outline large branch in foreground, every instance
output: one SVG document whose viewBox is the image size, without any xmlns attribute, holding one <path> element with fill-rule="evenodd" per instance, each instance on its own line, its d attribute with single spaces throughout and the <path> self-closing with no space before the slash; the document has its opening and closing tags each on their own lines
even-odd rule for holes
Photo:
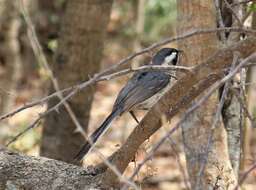
<svg viewBox="0 0 256 190">
<path fill-rule="evenodd" d="M 252 53 L 256 48 L 256 38 L 248 38 L 248 39 L 229 48 L 219 51 L 211 58 L 196 67 L 190 72 L 189 72 L 174 85 L 171 91 L 166 94 L 160 101 L 145 117 L 141 123 L 132 133 L 125 144 L 117 152 L 113 154 L 111 161 L 122 173 L 134 156 L 139 146 L 155 132 L 161 127 L 160 113 L 165 113 L 170 118 L 179 112 L 181 112 L 188 107 L 190 102 L 196 98 L 201 93 L 222 76 L 218 74 L 223 68 L 229 67 L 232 61 L 233 55 L 232 51 L 240 51 L 241 55 L 245 57 Z M 6 185 L 21 187 L 21 188 L 38 190 L 45 189 L 89 189 L 94 187 L 112 185 L 117 182 L 115 174 L 109 169 L 104 173 L 95 169 L 95 172 L 91 172 L 76 166 L 66 164 L 62 162 L 44 158 L 35 158 L 12 153 L 11 153 L 3 149 L 0 152 L 0 189 Z"/>
<path fill-rule="evenodd" d="M 124 145 L 117 151 L 111 156 L 111 160 L 114 165 L 122 172 L 123 172 L 129 163 L 134 157 L 139 146 L 153 134 L 161 127 L 161 115 L 164 114 L 170 118 L 188 107 L 191 102 L 200 94 L 221 77 L 221 71 L 230 66 L 232 62 L 233 56 L 233 52 L 238 51 L 242 57 L 246 57 L 255 51 L 256 47 L 256 38 L 251 37 L 239 43 L 237 43 L 227 48 L 220 50 L 210 58 L 197 66 L 191 72 L 187 74 L 179 80 L 176 83 L 147 114 L 140 123 L 134 130 L 128 138 Z M 116 181 L 116 177 L 114 173 L 108 168 L 103 177 L 103 181 L 112 184 Z M 207 84 L 201 85 L 199 89 L 197 84 L 199 84 L 208 78 Z M 100 168 L 103 165 L 99 165 Z"/>
<path fill-rule="evenodd" d="M 93 172 L 88 171 L 83 168 L 68 164 L 63 162 L 45 158 L 41 157 L 39 158 L 26 156 L 21 154 L 17 154 L 9 151 L 5 149 L 0 149 L 0 189 L 31 189 L 36 190 L 55 189 L 71 189 L 82 190 L 86 189 L 95 188 L 98 182 L 97 177 L 94 176 Z"/>
</svg>

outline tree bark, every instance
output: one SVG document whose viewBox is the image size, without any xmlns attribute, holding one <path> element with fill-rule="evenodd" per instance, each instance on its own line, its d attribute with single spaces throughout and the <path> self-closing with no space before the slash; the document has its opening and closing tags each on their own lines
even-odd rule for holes
<svg viewBox="0 0 256 190">
<path fill-rule="evenodd" d="M 212 132 L 211 128 L 218 104 L 218 94 L 214 93 L 204 105 L 195 112 L 191 114 L 183 125 L 182 130 L 186 156 L 187 165 L 192 189 L 212 189 L 218 187 L 221 189 L 228 189 L 233 187 L 236 183 L 236 179 L 231 166 L 229 159 L 226 137 L 226 132 L 223 126 L 222 122 L 218 122 L 216 129 Z M 212 0 L 203 1 L 195 0 L 185 0 L 183 1 L 178 1 L 178 34 L 182 34 L 188 31 L 200 28 L 216 28 L 216 21 L 215 8 Z M 179 43 L 179 48 L 183 50 L 186 54 L 187 59 L 185 65 L 190 66 L 196 65 L 216 51 L 218 47 L 218 40 L 216 34 L 209 34 L 205 35 L 198 35 Z M 209 145 L 211 133 L 213 133 L 211 146 L 209 148 Z"/>
<path fill-rule="evenodd" d="M 134 130 L 124 145 L 109 158 L 113 165 L 122 173 L 134 157 L 139 146 L 161 127 L 161 115 L 164 114 L 170 119 L 178 113 L 182 113 L 186 108 L 190 107 L 190 103 L 200 94 L 206 90 L 220 78 L 223 76 L 222 72 L 224 68 L 230 67 L 233 57 L 232 52 L 240 50 L 242 57 L 247 57 L 253 52 L 256 47 L 256 38 L 249 38 L 242 42 L 238 43 L 227 49 L 222 49 L 201 64 L 194 68 L 175 83 L 171 90 L 164 95 L 161 99 L 146 115 L 138 126 Z M 120 182 L 114 172 L 102 164 L 97 165 L 93 168 L 84 170 L 79 167 L 61 162 L 43 158 L 37 158 L 19 155 L 0 148 L 0 185 L 3 187 L 7 185 L 19 189 L 33 189 L 37 190 L 46 189 L 95 189 L 99 188 L 104 189 L 110 189 Z"/>
<path fill-rule="evenodd" d="M 79 82 L 87 80 L 89 76 L 94 74 L 99 70 L 102 54 L 104 37 L 109 18 L 112 2 L 112 0 L 75 0 L 67 2 L 65 15 L 63 17 L 58 48 L 53 66 L 53 72 L 59 83 L 60 88 L 64 88 L 75 84 Z M 73 160 L 73 157 L 84 141 L 83 135 L 74 132 L 76 128 L 65 109 L 62 106 L 59 111 L 51 114 L 47 117 L 44 124 L 41 148 L 41 155 L 52 158 L 69 162 Z M 78 120 L 86 130 L 89 121 L 91 105 L 95 88 L 92 86 L 79 94 L 69 101 L 70 106 L 76 115 Z M 50 108 L 60 101 L 56 98 L 49 101 L 48 106 Z M 53 86 L 50 86 L 50 93 L 54 91 Z"/>
<path fill-rule="evenodd" d="M 173 86 L 145 116 L 138 126 L 135 128 L 121 148 L 110 156 L 111 161 L 122 174 L 130 161 L 132 161 L 140 145 L 145 141 L 161 127 L 162 115 L 165 114 L 168 120 L 178 113 L 184 113 L 184 110 L 190 107 L 192 101 L 200 94 L 206 90 L 210 86 L 223 76 L 220 73 L 223 69 L 231 66 L 234 51 L 239 51 L 243 58 L 251 54 L 256 46 L 254 43 L 255 38 L 248 38 L 248 39 L 240 43 L 234 45 L 226 49 L 222 49 L 205 61 L 193 69 L 192 72 L 186 73 L 186 75 L 178 80 Z M 117 179 L 116 174 L 108 168 L 103 176 L 106 181 L 113 184 Z M 104 163 L 99 166 L 103 168 Z M 218 139 L 220 143 L 223 139 Z M 215 155 L 219 155 L 218 151 Z M 220 147 L 220 152 L 223 147 Z M 217 144 L 221 146 L 221 143 Z M 229 164 L 231 169 L 230 162 Z"/>
<path fill-rule="evenodd" d="M 14 153 L 4 149 L 0 149 L 0 189 L 3 190 L 15 189 L 36 190 L 71 190 L 75 189 L 77 190 L 96 189 L 99 182 L 95 176 L 95 171 L 91 170 L 91 171 L 80 167 L 63 162 L 41 157 L 37 158 L 35 157 L 31 157 L 16 153 Z"/>
<path fill-rule="evenodd" d="M 244 116 L 242 106 L 237 96 L 238 93 L 241 97 L 242 101 L 243 93 L 242 88 L 244 88 L 243 83 L 243 78 L 245 78 L 241 73 L 245 74 L 245 72 L 236 73 L 238 77 L 234 77 L 230 88 L 233 89 L 228 91 L 224 106 L 223 105 L 222 114 L 224 126 L 227 132 L 228 149 L 230 161 L 235 174 L 238 179 L 240 164 L 241 152 L 241 148 L 242 134 L 244 123 Z M 230 20 L 230 23 L 225 23 L 225 28 L 230 26 L 235 27 L 239 27 L 239 23 L 230 10 L 227 4 L 223 3 L 225 8 L 222 9 L 223 20 Z M 241 33 L 231 33 L 224 42 L 226 44 L 230 44 L 235 43 L 240 40 Z M 237 16 L 241 21 L 243 18 L 243 5 L 238 5 L 240 6 L 233 7 L 233 9 L 237 15 Z M 239 3 L 241 0 L 229 0 L 228 4 L 229 3 Z M 227 19 L 226 17 L 231 18 L 232 19 Z"/>
<path fill-rule="evenodd" d="M 19 46 L 17 38 L 19 26 L 20 26 L 19 14 L 17 8 L 17 1 L 1 0 L 0 3 L 0 13 L 1 17 L 0 24 L 0 41 L 1 45 L 0 50 L 0 114 L 9 110 L 13 104 L 16 85 L 18 81 L 20 74 L 20 67 Z"/>
<path fill-rule="evenodd" d="M 236 88 L 234 88 L 228 92 L 222 112 L 223 121 L 225 128 L 227 132 L 228 149 L 230 161 L 235 174 L 237 179 L 239 172 L 240 163 L 241 145 L 241 137 L 242 139 L 241 132 L 241 125 L 243 125 L 243 120 L 241 117 L 241 106 L 240 101 L 239 101 L 237 96 L 240 92 L 240 90 Z M 234 86 L 230 87 L 233 88 Z"/>
</svg>

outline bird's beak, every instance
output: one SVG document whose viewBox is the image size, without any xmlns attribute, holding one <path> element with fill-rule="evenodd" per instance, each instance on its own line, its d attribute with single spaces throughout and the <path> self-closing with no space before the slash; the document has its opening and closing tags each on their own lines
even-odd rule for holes
<svg viewBox="0 0 256 190">
<path fill-rule="evenodd" d="M 183 50 L 178 50 L 178 54 L 180 54 L 179 57 L 183 55 L 185 55 Z"/>
</svg>

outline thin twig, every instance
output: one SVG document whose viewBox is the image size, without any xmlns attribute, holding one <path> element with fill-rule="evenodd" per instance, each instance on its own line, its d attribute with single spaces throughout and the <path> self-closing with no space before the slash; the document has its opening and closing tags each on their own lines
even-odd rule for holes
<svg viewBox="0 0 256 190">
<path fill-rule="evenodd" d="M 244 182 L 248 176 L 252 171 L 256 169 L 256 163 L 254 163 L 248 170 L 244 172 L 244 173 L 241 177 L 241 178 L 238 183 L 234 190 L 238 190 L 239 188 Z"/>
<path fill-rule="evenodd" d="M 138 71 L 147 71 L 156 69 L 157 70 L 172 70 L 176 67 L 180 70 L 188 72 L 192 69 L 188 67 L 176 66 L 165 66 L 161 68 L 161 66 L 143 66 L 135 69 L 132 68 L 128 69 L 121 70 L 123 71 L 118 72 L 108 75 L 100 77 L 99 78 L 98 80 L 94 79 L 92 79 L 74 87 L 71 87 L 72 89 L 71 93 L 69 94 L 61 100 L 54 106 L 47 110 L 43 113 L 39 115 L 38 119 L 40 120 L 49 114 L 53 111 L 57 111 L 58 109 L 63 103 L 65 101 L 87 86 L 95 83 L 98 81 L 110 80 L 110 79 L 118 77 L 131 72 Z M 36 101 L 36 102 L 29 104 L 18 109 L 11 113 L 4 115 L 3 118 L 6 118 L 15 114 L 22 110 L 35 105 L 41 101 Z M 20 136 L 24 134 L 23 132 L 21 133 L 20 133 L 11 140 L 7 145 L 9 145 L 17 140 Z M 53 96 L 56 96 L 56 93 L 53 94 L 45 98 L 44 99 L 44 100 L 48 99 Z M 28 130 L 24 130 L 25 133 L 30 129 L 35 128 L 30 125 L 27 128 Z M 90 139 L 88 139 L 86 135 L 85 138 L 91 144 Z M 0 119 L 1 121 L 1 116 Z"/>
<path fill-rule="evenodd" d="M 0 121 L 9 117 L 10 117 L 23 110 L 45 102 L 49 100 L 54 97 L 56 97 L 58 93 L 62 93 L 70 91 L 76 91 L 76 93 L 75 94 L 89 85 L 99 81 L 108 80 L 118 77 L 127 73 L 132 72 L 136 70 L 140 70 L 139 68 L 135 69 L 129 69 L 121 71 L 124 73 L 114 74 L 111 75 L 115 75 L 110 78 L 107 74 L 113 72 L 122 65 L 126 64 L 127 63 L 136 57 L 143 54 L 148 52 L 154 49 L 172 42 L 185 39 L 194 36 L 194 35 L 211 33 L 219 31 L 223 31 L 230 32 L 230 31 L 237 32 L 241 32 L 241 31 L 249 33 L 256 33 L 256 30 L 246 29 L 231 27 L 224 27 L 226 28 L 204 29 L 200 29 L 186 33 L 186 34 L 171 38 L 168 38 L 160 42 L 153 44 L 150 46 L 138 52 L 134 53 L 127 57 L 123 59 L 113 66 L 95 75 L 87 81 L 84 82 L 71 87 L 66 88 L 59 91 L 55 92 L 52 94 L 34 102 L 29 103 L 24 106 L 14 110 L 1 116 L 0 117 Z M 186 71 L 184 70 L 179 66 L 181 70 Z M 72 98 L 72 95 L 68 96 Z M 99 78 L 102 76 L 104 78 Z"/>
<path fill-rule="evenodd" d="M 106 75 L 99 76 L 98 79 L 93 80 L 93 78 L 90 80 L 74 86 L 58 91 L 55 92 L 43 98 L 30 103 L 28 103 L 12 111 L 1 116 L 0 117 L 0 121 L 9 117 L 11 117 L 16 114 L 24 110 L 32 107 L 37 105 L 41 105 L 49 100 L 54 97 L 58 97 L 58 93 L 64 93 L 72 91 L 76 91 L 76 93 L 91 84 L 93 84 L 97 82 L 110 80 L 133 72 L 140 71 L 165 71 L 174 70 L 182 72 L 190 72 L 192 68 L 193 67 L 175 66 L 161 66 L 155 65 L 153 66 L 149 65 L 145 65 L 147 66 L 143 66 L 136 68 L 130 68 L 121 70 L 121 71 Z M 174 77 L 176 76 L 171 76 Z"/>
<path fill-rule="evenodd" d="M 41 114 L 40 118 L 42 119 L 41 115 L 42 116 L 44 117 L 53 111 L 57 111 L 59 107 L 60 106 L 67 100 L 72 97 L 83 89 L 90 85 L 92 85 L 96 83 L 97 82 L 107 80 L 121 76 L 127 73 L 129 73 L 139 69 L 131 69 L 133 68 L 122 70 L 122 71 L 111 74 L 106 74 L 116 69 L 117 65 L 115 65 L 109 69 L 106 70 L 100 73 L 96 74 L 91 78 L 87 81 L 73 87 L 66 88 L 68 89 L 73 88 L 71 92 L 60 100 L 57 104 L 50 108 L 45 112 Z M 217 28 L 215 29 L 197 30 L 193 32 L 179 36 L 175 38 L 171 38 L 155 44 L 147 48 L 143 49 L 143 50 L 128 57 L 122 60 L 117 64 L 121 65 L 126 63 L 135 57 L 152 49 L 170 42 L 174 40 L 179 40 L 190 37 L 197 34 L 201 34 L 225 30 L 231 31 L 244 31 L 244 30 L 248 32 L 256 33 L 256 31 L 247 29 L 235 28 L 223 28 L 221 29 Z M 6 118 L 6 115 L 13 115 L 11 114 L 5 114 L 5 117 L 0 117 L 0 121 L 1 119 L 2 118 Z M 178 67 L 183 69 L 185 69 L 180 66 Z M 61 90 L 65 92 L 66 89 Z M 146 69 L 145 67 L 141 70 Z M 192 68 L 188 68 L 188 70 L 190 69 Z M 19 112 L 14 112 L 17 113 Z"/>
<path fill-rule="evenodd" d="M 219 25 L 219 28 L 224 28 L 225 26 L 221 12 L 220 3 L 220 1 L 218 0 L 214 0 L 215 7 L 217 16 L 217 21 Z M 220 37 L 222 41 L 225 41 L 226 40 L 225 31 L 221 31 L 223 32 L 220 32 Z"/>
<path fill-rule="evenodd" d="M 246 4 L 251 2 L 255 2 L 255 0 L 245 0 L 240 2 L 234 3 L 230 6 L 237 6 L 242 4 Z"/>
<path fill-rule="evenodd" d="M 254 33 L 255 35 L 256 31 L 256 30 L 244 28 L 232 27 L 222 27 L 224 28 L 205 29 L 199 29 L 193 30 L 176 37 L 173 37 L 165 39 L 162 41 L 155 43 L 150 46 L 132 54 L 129 56 L 121 60 L 116 64 L 108 69 L 104 71 L 99 74 L 95 74 L 98 75 L 103 75 L 112 71 L 113 71 L 119 67 L 126 64 L 130 61 L 136 57 L 145 53 L 147 53 L 157 48 L 167 44 L 171 43 L 175 41 L 183 40 L 190 37 L 201 34 L 205 34 L 218 32 L 222 31 L 229 32 L 237 32 Z"/>
<path fill-rule="evenodd" d="M 241 106 L 245 113 L 246 117 L 250 120 L 251 124 L 251 125 L 254 129 L 256 127 L 255 120 L 251 114 L 250 115 L 249 111 L 246 106 L 245 100 L 242 98 L 241 97 L 239 93 L 237 91 L 233 90 L 235 95 L 237 98 Z"/>
<path fill-rule="evenodd" d="M 188 177 L 186 173 L 185 169 L 182 164 L 180 158 L 180 157 L 176 148 L 176 146 L 177 146 L 175 142 L 171 137 L 172 136 L 168 136 L 167 143 L 168 141 L 171 147 L 173 153 L 174 152 L 178 165 L 182 174 L 185 185 L 187 190 L 190 190 L 191 189 L 189 184 L 188 181 Z"/>
<path fill-rule="evenodd" d="M 100 151 L 97 151 L 99 150 L 95 148 L 95 146 L 92 147 L 92 148 L 104 163 L 116 174 L 120 181 L 125 183 L 129 186 L 133 187 L 133 189 L 137 190 L 141 190 L 140 189 L 132 180 L 130 180 L 123 176 L 119 170 L 106 158 L 104 156 Z"/>
<path fill-rule="evenodd" d="M 0 121 L 5 119 L 9 117 L 11 117 L 20 112 L 26 109 L 33 107 L 37 105 L 41 105 L 48 101 L 49 100 L 54 97 L 56 97 L 59 92 L 55 92 L 41 99 L 25 104 L 14 110 L 1 116 L 0 117 Z M 65 89 L 61 90 L 62 93 L 70 91 L 74 89 L 76 87 L 72 87 Z"/>
<path fill-rule="evenodd" d="M 154 146 L 150 152 L 138 166 L 134 171 L 130 178 L 132 180 L 140 170 L 145 163 L 149 160 L 151 159 L 154 154 L 155 151 L 167 140 L 170 135 L 174 133 L 187 118 L 190 114 L 191 113 L 200 107 L 216 90 L 226 82 L 231 80 L 238 71 L 248 62 L 256 59 L 256 53 L 253 54 L 245 59 L 231 72 L 219 81 L 213 85 L 209 91 L 191 107 L 188 109 L 180 120 L 172 129 L 168 131 L 164 137 L 156 144 Z"/>
<path fill-rule="evenodd" d="M 57 93 L 57 97 L 61 100 L 63 99 L 63 95 L 60 90 L 59 84 L 53 73 L 50 68 L 45 55 L 44 54 L 40 43 L 36 34 L 34 26 L 26 9 L 24 5 L 24 4 L 23 0 L 20 0 L 20 9 L 23 16 L 26 24 L 27 24 L 27 29 L 28 37 L 30 41 L 31 45 L 37 59 L 38 63 L 40 63 L 47 72 L 52 82 L 54 88 Z M 80 132 L 85 139 L 87 136 L 83 128 L 77 118 L 75 114 L 69 105 L 66 101 L 63 101 L 63 104 L 70 117 L 72 121 L 76 127 L 76 130 L 74 131 Z"/>
<path fill-rule="evenodd" d="M 222 109 L 229 90 L 231 84 L 231 80 L 227 80 L 229 81 L 225 82 L 224 87 L 222 94 L 221 99 L 217 108 L 215 116 L 214 116 L 212 125 L 210 129 L 210 134 L 207 142 L 206 149 L 203 161 L 200 167 L 197 178 L 196 184 L 196 188 L 199 189 L 200 189 L 201 179 L 207 163 L 208 159 L 209 152 L 211 147 L 213 143 L 213 138 L 214 130 L 216 127 L 221 117 Z M 238 54 L 236 53 L 235 52 L 232 64 L 230 70 L 230 74 L 235 68 L 236 64 L 238 60 Z"/>
<path fill-rule="evenodd" d="M 229 9 L 236 20 L 239 26 L 239 27 L 243 27 L 243 23 L 239 18 L 239 17 L 236 12 L 232 7 L 230 3 L 226 0 L 224 0 L 225 3 L 227 8 Z"/>
<path fill-rule="evenodd" d="M 14 142 L 20 137 L 24 134 L 31 129 L 32 129 L 40 124 L 40 119 L 41 119 L 40 117 L 38 118 L 33 122 L 25 129 L 18 134 L 9 141 L 6 145 L 6 147 L 7 147 Z"/>
</svg>

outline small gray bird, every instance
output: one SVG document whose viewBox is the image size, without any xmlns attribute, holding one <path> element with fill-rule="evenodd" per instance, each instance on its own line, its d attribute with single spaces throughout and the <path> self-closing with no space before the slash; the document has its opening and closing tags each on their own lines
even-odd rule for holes
<svg viewBox="0 0 256 190">
<path fill-rule="evenodd" d="M 170 74 L 165 71 L 137 71 L 127 83 L 121 90 L 118 95 L 113 107 L 112 111 L 99 128 L 94 131 L 90 138 L 91 143 L 87 142 L 83 146 L 74 159 L 78 161 L 81 161 L 98 139 L 105 132 L 112 122 L 117 116 L 121 116 L 124 112 L 129 112 L 135 120 L 139 123 L 133 112 L 135 110 L 141 109 L 146 110 L 151 108 L 171 86 L 170 82 L 171 78 Z M 179 50 L 172 48 L 163 48 L 156 53 L 153 57 L 150 65 L 176 65 L 178 61 Z"/>
</svg>

